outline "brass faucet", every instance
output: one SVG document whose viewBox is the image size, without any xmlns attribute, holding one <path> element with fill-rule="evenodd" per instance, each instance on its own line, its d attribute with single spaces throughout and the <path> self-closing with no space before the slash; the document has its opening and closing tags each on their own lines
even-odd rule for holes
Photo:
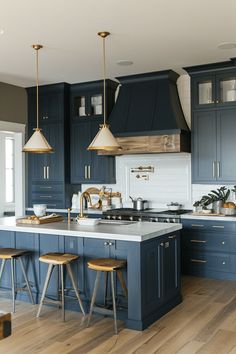
<svg viewBox="0 0 236 354">
<path fill-rule="evenodd" d="M 79 219 L 85 218 L 84 211 L 84 205 L 83 201 L 84 199 L 88 199 L 89 203 L 92 205 L 91 197 L 87 190 L 83 192 L 80 197 L 80 212 L 78 218 L 79 216 Z"/>
</svg>

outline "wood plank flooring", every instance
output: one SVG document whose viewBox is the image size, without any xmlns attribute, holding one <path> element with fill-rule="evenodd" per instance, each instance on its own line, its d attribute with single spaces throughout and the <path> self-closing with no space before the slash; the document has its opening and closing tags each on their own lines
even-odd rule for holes
<svg viewBox="0 0 236 354">
<path fill-rule="evenodd" d="M 151 353 L 166 354 L 236 354 L 236 282 L 189 277 L 183 277 L 182 283 L 183 299 L 182 303 L 143 332 L 125 329 L 123 321 L 119 321 L 119 334 L 115 336 L 112 318 L 94 317 L 91 327 L 86 328 L 86 319 L 84 320 L 80 313 L 66 311 L 66 322 L 62 324 L 60 313 L 56 308 L 48 307 L 43 309 L 40 319 L 35 318 L 37 308 L 25 302 L 17 302 L 17 312 L 13 316 L 13 334 L 0 342 L 0 354 L 81 354 L 102 354 L 106 353 L 121 354 L 147 354 Z M 0 309 L 4 311 L 11 311 L 11 301 L 4 299 L 0 292 Z"/>
</svg>

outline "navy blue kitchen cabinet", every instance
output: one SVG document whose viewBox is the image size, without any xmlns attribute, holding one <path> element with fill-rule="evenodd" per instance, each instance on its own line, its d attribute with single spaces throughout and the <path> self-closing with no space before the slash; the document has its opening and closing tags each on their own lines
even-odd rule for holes
<svg viewBox="0 0 236 354">
<path fill-rule="evenodd" d="M 115 183 L 115 158 L 112 156 L 99 156 L 96 151 L 88 151 L 87 148 L 99 130 L 99 126 L 103 123 L 103 81 L 97 81 L 72 85 L 71 86 L 71 140 L 70 144 L 71 152 L 71 184 L 80 183 Z M 106 109 L 108 118 L 114 104 L 115 94 L 117 83 L 110 80 L 106 80 Z"/>
<path fill-rule="evenodd" d="M 232 164 L 233 152 L 236 148 L 235 140 L 232 135 L 236 128 L 236 121 L 235 117 L 236 109 L 236 77 L 235 60 L 227 62 L 185 68 L 191 77 L 191 93 L 192 115 L 192 183 L 231 184 L 236 181 L 236 167 Z"/>
<path fill-rule="evenodd" d="M 183 225 L 182 236 L 182 269 L 183 273 L 196 276 L 206 277 L 220 279 L 236 280 L 236 223 L 234 222 L 213 221 L 193 219 L 182 220 Z"/>
<path fill-rule="evenodd" d="M 70 206 L 69 202 L 71 198 L 72 192 L 68 187 L 69 179 L 69 85 L 64 82 L 59 84 L 39 86 L 39 124 L 43 131 L 43 133 L 50 144 L 53 148 L 55 152 L 48 154 L 28 154 L 28 207 L 32 207 L 33 203 L 46 203 L 49 208 L 64 208 Z M 36 87 L 27 88 L 28 100 L 28 136 L 31 136 L 36 125 Z"/>
<path fill-rule="evenodd" d="M 0 247 L 3 248 L 14 248 L 15 246 L 15 233 L 10 231 L 0 231 Z M 9 261 L 6 261 L 5 267 L 4 270 L 0 284 L 0 287 L 2 287 L 6 289 L 11 289 L 11 265 Z"/>
</svg>

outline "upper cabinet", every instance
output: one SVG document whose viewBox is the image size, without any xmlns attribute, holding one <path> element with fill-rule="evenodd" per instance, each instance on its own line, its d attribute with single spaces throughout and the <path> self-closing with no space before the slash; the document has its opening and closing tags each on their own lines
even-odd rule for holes
<svg viewBox="0 0 236 354">
<path fill-rule="evenodd" d="M 233 61 L 186 68 L 191 77 L 191 94 L 192 116 L 192 183 L 232 184 L 236 182 L 236 168 L 232 161 L 233 152 L 236 150 L 236 144 L 234 136 L 236 129 L 236 68 Z"/>
<path fill-rule="evenodd" d="M 88 151 L 87 148 L 99 130 L 99 125 L 103 124 L 103 81 L 91 82 L 71 85 L 71 127 L 70 125 L 71 133 L 70 147 L 71 151 L 71 184 L 80 183 L 115 183 L 115 158 L 112 156 L 99 156 L 96 151 Z M 115 93 L 118 83 L 110 80 L 106 80 L 106 107 L 107 117 L 109 117 L 115 101 Z"/>
<path fill-rule="evenodd" d="M 192 93 L 194 98 L 193 103 L 194 109 L 201 109 L 223 107 L 231 106 L 236 104 L 236 68 L 227 72 L 223 72 L 215 74 L 216 75 L 210 74 L 208 75 L 204 74 L 200 74 L 193 77 L 192 82 Z"/>
<path fill-rule="evenodd" d="M 53 148 L 54 152 L 47 154 L 28 154 L 28 207 L 32 207 L 33 203 L 46 203 L 48 207 L 55 208 L 62 208 L 70 206 L 66 204 L 66 184 L 69 180 L 69 166 L 67 162 L 69 153 L 69 144 L 68 140 L 69 128 L 69 85 L 64 83 L 59 84 L 39 86 L 39 125 L 42 129 L 43 133 L 47 140 Z M 28 136 L 31 136 L 36 125 L 36 87 L 27 88 L 28 98 Z M 68 195 L 68 200 L 71 198 Z"/>
</svg>

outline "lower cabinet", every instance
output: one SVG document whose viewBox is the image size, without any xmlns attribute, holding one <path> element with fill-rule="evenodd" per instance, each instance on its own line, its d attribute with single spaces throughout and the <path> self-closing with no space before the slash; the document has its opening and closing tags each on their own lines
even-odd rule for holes
<svg viewBox="0 0 236 354">
<path fill-rule="evenodd" d="M 221 279 L 236 280 L 236 223 L 228 221 L 220 221 L 192 219 L 181 220 L 183 224 L 182 237 L 182 269 L 183 273 L 191 275 Z"/>
</svg>

